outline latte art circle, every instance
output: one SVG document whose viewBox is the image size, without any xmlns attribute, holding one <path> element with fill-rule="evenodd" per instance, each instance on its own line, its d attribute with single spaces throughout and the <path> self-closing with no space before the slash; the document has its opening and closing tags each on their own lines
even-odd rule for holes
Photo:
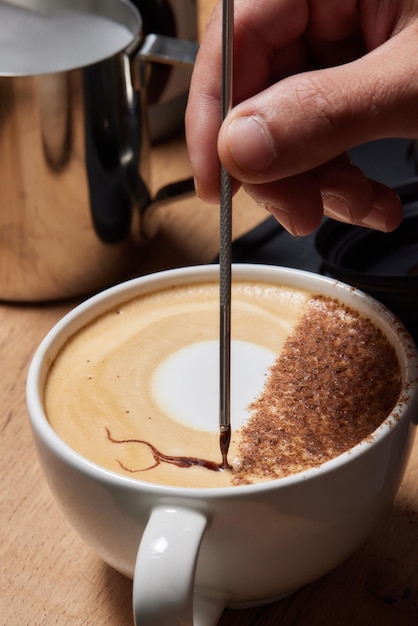
<svg viewBox="0 0 418 626">
<path fill-rule="evenodd" d="M 152 389 L 154 400 L 161 410 L 174 420 L 190 428 L 215 433 L 219 432 L 219 342 L 215 340 L 191 344 L 182 348 L 163 361 L 153 376 Z M 254 343 L 234 339 L 231 343 L 231 425 L 233 432 L 246 423 L 250 414 L 249 406 L 262 392 L 269 369 L 277 358 L 274 352 Z"/>
</svg>

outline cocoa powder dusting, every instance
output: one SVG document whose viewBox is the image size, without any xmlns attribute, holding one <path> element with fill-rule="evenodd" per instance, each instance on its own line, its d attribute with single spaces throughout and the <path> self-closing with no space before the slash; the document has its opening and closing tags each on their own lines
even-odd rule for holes
<svg viewBox="0 0 418 626">
<path fill-rule="evenodd" d="M 233 484 L 246 484 L 258 479 L 274 479 L 319 465 L 349 449 L 371 434 L 389 414 L 397 402 L 401 388 L 401 374 L 395 351 L 381 332 L 370 320 L 363 318 L 353 310 L 330 298 L 319 296 L 310 299 L 308 310 L 285 345 L 282 352 L 271 369 L 263 393 L 250 407 L 251 417 L 241 431 L 242 437 L 238 452 L 239 462 L 234 468 Z"/>
</svg>

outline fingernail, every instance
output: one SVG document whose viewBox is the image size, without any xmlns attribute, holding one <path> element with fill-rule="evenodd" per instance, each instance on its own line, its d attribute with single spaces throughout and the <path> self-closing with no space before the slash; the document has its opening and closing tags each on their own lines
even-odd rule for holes
<svg viewBox="0 0 418 626">
<path fill-rule="evenodd" d="M 273 139 L 263 121 L 255 116 L 235 118 L 229 125 L 227 132 L 227 146 L 234 161 L 239 168 L 245 171 L 258 173 L 267 170 L 275 160 L 276 156 Z"/>
<path fill-rule="evenodd" d="M 193 177 L 194 184 L 194 188 L 195 194 L 199 197 L 200 197 L 199 188 L 199 184 L 198 180 L 196 176 Z"/>
<path fill-rule="evenodd" d="M 367 227 L 384 232 L 388 232 L 387 225 L 387 221 L 384 212 L 374 206 L 371 211 L 367 215 L 361 222 L 361 224 Z"/>
<path fill-rule="evenodd" d="M 332 195 L 323 195 L 323 201 L 326 211 L 327 216 L 331 217 L 340 221 L 348 222 L 352 222 L 352 213 L 350 208 L 345 199 L 339 196 Z"/>
<path fill-rule="evenodd" d="M 269 204 L 264 204 L 264 206 L 277 220 L 283 227 L 286 230 L 292 235 L 297 236 L 300 234 L 297 229 L 293 221 L 291 214 L 287 211 L 274 206 Z"/>
</svg>

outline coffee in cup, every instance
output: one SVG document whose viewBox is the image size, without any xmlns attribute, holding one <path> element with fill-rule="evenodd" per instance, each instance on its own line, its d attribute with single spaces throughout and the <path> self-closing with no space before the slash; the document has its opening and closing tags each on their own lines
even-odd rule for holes
<svg viewBox="0 0 418 626">
<path fill-rule="evenodd" d="M 141 294 L 99 316 L 68 339 L 51 368 L 45 388 L 45 408 L 50 423 L 59 436 L 80 454 L 103 467 L 141 480 L 181 487 L 218 487 L 247 484 L 274 479 L 316 467 L 351 448 L 374 432 L 395 406 L 401 390 L 401 373 L 395 350 L 383 333 L 372 321 L 335 299 L 302 289 L 260 281 L 234 281 L 232 288 L 232 396 L 231 417 L 232 433 L 229 457 L 231 471 L 220 471 L 218 414 L 219 408 L 219 286 L 211 281 L 177 286 Z"/>
</svg>

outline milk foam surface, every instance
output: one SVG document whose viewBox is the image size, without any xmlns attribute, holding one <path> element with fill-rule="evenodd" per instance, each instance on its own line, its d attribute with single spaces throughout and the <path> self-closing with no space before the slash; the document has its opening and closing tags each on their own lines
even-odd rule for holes
<svg viewBox="0 0 418 626">
<path fill-rule="evenodd" d="M 221 486 L 231 484 L 229 472 L 214 472 L 199 467 L 181 468 L 169 463 L 156 463 L 148 442 L 165 455 L 195 457 L 220 462 L 219 435 L 219 365 L 217 361 L 219 340 L 219 291 L 215 282 L 166 289 L 160 292 L 141 296 L 99 318 L 77 334 L 66 344 L 52 367 L 46 386 L 45 403 L 48 419 L 55 430 L 73 448 L 97 464 L 141 480 L 186 486 Z M 310 294 L 268 284 L 234 283 L 232 291 L 232 334 L 233 402 L 231 415 L 232 433 L 229 461 L 235 463 L 239 438 L 239 427 L 249 414 L 247 406 L 258 394 L 268 373 L 268 369 L 302 315 Z"/>
<path fill-rule="evenodd" d="M 219 342 L 214 340 L 190 345 L 169 356 L 158 368 L 152 382 L 153 395 L 157 404 L 176 421 L 190 428 L 215 433 L 220 432 L 217 417 L 219 410 Z M 248 419 L 248 406 L 261 392 L 264 386 L 266 373 L 276 359 L 276 353 L 254 343 L 232 340 L 231 345 L 231 404 L 232 428 L 235 430 L 241 427 Z"/>
<path fill-rule="evenodd" d="M 0 75 L 28 75 L 64 71 L 88 65 L 109 57 L 128 46 L 134 37 L 125 26 L 99 15 L 57 8 L 43 14 L 37 14 L 35 7 L 32 11 L 0 3 Z"/>
</svg>

